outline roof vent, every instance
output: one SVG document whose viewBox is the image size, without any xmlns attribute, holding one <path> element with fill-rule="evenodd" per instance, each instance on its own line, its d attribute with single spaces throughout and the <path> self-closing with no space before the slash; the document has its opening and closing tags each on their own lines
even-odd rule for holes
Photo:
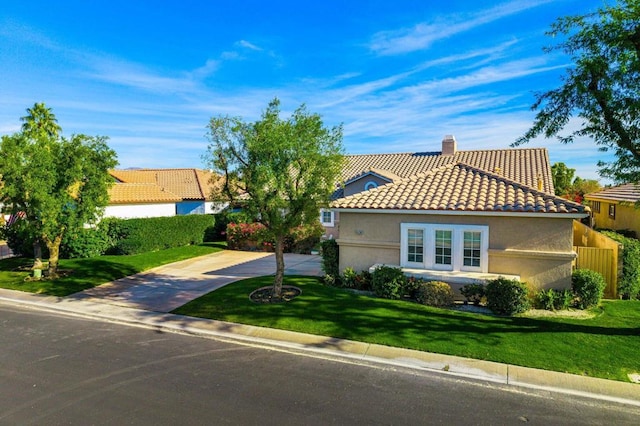
<svg viewBox="0 0 640 426">
<path fill-rule="evenodd" d="M 445 136 L 442 141 L 442 155 L 445 156 L 452 156 L 456 153 L 457 149 L 457 142 L 454 136 L 452 135 L 445 135 Z"/>
</svg>

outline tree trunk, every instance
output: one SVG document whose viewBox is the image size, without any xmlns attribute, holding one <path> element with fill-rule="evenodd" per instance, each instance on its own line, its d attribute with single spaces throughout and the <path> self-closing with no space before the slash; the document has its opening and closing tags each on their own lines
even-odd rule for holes
<svg viewBox="0 0 640 426">
<path fill-rule="evenodd" d="M 35 240 L 33 244 L 34 262 L 32 268 L 34 270 L 43 268 L 42 255 L 41 241 L 38 239 L 36 240 Z"/>
<path fill-rule="evenodd" d="M 275 246 L 276 268 L 276 272 L 274 280 L 273 295 L 277 297 L 280 297 L 282 291 L 282 287 L 285 267 L 284 262 L 284 256 L 283 252 L 284 248 L 284 237 L 280 236 L 276 237 Z"/>
<path fill-rule="evenodd" d="M 59 257 L 59 252 L 61 241 L 61 236 L 56 236 L 53 241 L 47 240 L 46 243 L 49 250 L 49 261 L 48 274 L 49 278 L 53 279 L 57 278 L 57 273 Z"/>
</svg>

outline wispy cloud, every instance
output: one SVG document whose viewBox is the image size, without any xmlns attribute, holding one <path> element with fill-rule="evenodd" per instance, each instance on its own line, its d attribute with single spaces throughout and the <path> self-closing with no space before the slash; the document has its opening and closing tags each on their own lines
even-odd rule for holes
<svg viewBox="0 0 640 426">
<path fill-rule="evenodd" d="M 237 46 L 251 50 L 258 51 L 262 51 L 263 49 L 254 44 L 249 42 L 245 40 L 239 40 L 236 44 Z"/>
<path fill-rule="evenodd" d="M 404 54 L 429 48 L 435 42 L 489 23 L 543 4 L 548 3 L 553 0 L 542 0 L 538 1 L 515 1 L 501 4 L 497 6 L 471 14 L 458 14 L 445 16 L 431 22 L 422 22 L 410 28 L 382 31 L 374 34 L 369 45 L 369 49 L 382 56 Z"/>
</svg>

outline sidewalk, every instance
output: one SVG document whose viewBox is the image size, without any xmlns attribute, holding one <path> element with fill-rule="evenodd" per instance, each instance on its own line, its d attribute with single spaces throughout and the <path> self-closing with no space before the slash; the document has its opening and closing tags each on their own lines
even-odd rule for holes
<svg viewBox="0 0 640 426">
<path fill-rule="evenodd" d="M 632 405 L 640 407 L 640 385 L 509 365 L 486 361 L 430 353 L 281 330 L 176 315 L 150 309 L 159 300 L 165 300 L 158 305 L 163 309 L 168 309 L 168 300 L 175 296 L 186 299 L 202 291 L 206 292 L 233 281 L 253 276 L 269 274 L 275 272 L 275 261 L 272 254 L 233 252 L 225 252 L 171 264 L 134 276 L 66 297 L 55 297 L 0 289 L 0 301 L 70 315 L 146 327 L 161 331 L 183 333 L 281 349 L 307 352 L 323 356 L 339 357 L 361 362 L 370 362 L 440 372 L 446 374 L 510 385 L 565 393 Z M 319 275 L 319 260 L 311 256 L 295 255 L 288 259 L 289 273 Z M 160 291 L 163 297 L 153 298 L 148 295 L 153 291 Z M 173 293 L 166 289 L 174 285 L 182 288 Z"/>
</svg>

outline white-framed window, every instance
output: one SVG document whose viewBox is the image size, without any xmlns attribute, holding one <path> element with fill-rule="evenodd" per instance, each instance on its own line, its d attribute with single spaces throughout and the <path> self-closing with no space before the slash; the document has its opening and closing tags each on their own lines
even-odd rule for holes
<svg viewBox="0 0 640 426">
<path fill-rule="evenodd" d="M 489 228 L 483 225 L 459 225 L 419 223 L 402 223 L 401 228 L 401 266 L 436 270 L 455 271 L 488 272 L 488 250 Z"/>
<path fill-rule="evenodd" d="M 321 209 L 320 214 L 320 221 L 323 226 L 328 227 L 334 227 L 335 217 L 335 213 L 331 210 L 325 209 Z"/>
<path fill-rule="evenodd" d="M 377 188 L 378 186 L 378 184 L 374 181 L 369 181 L 365 184 L 364 189 L 366 191 L 367 191 L 371 189 Z"/>
</svg>

